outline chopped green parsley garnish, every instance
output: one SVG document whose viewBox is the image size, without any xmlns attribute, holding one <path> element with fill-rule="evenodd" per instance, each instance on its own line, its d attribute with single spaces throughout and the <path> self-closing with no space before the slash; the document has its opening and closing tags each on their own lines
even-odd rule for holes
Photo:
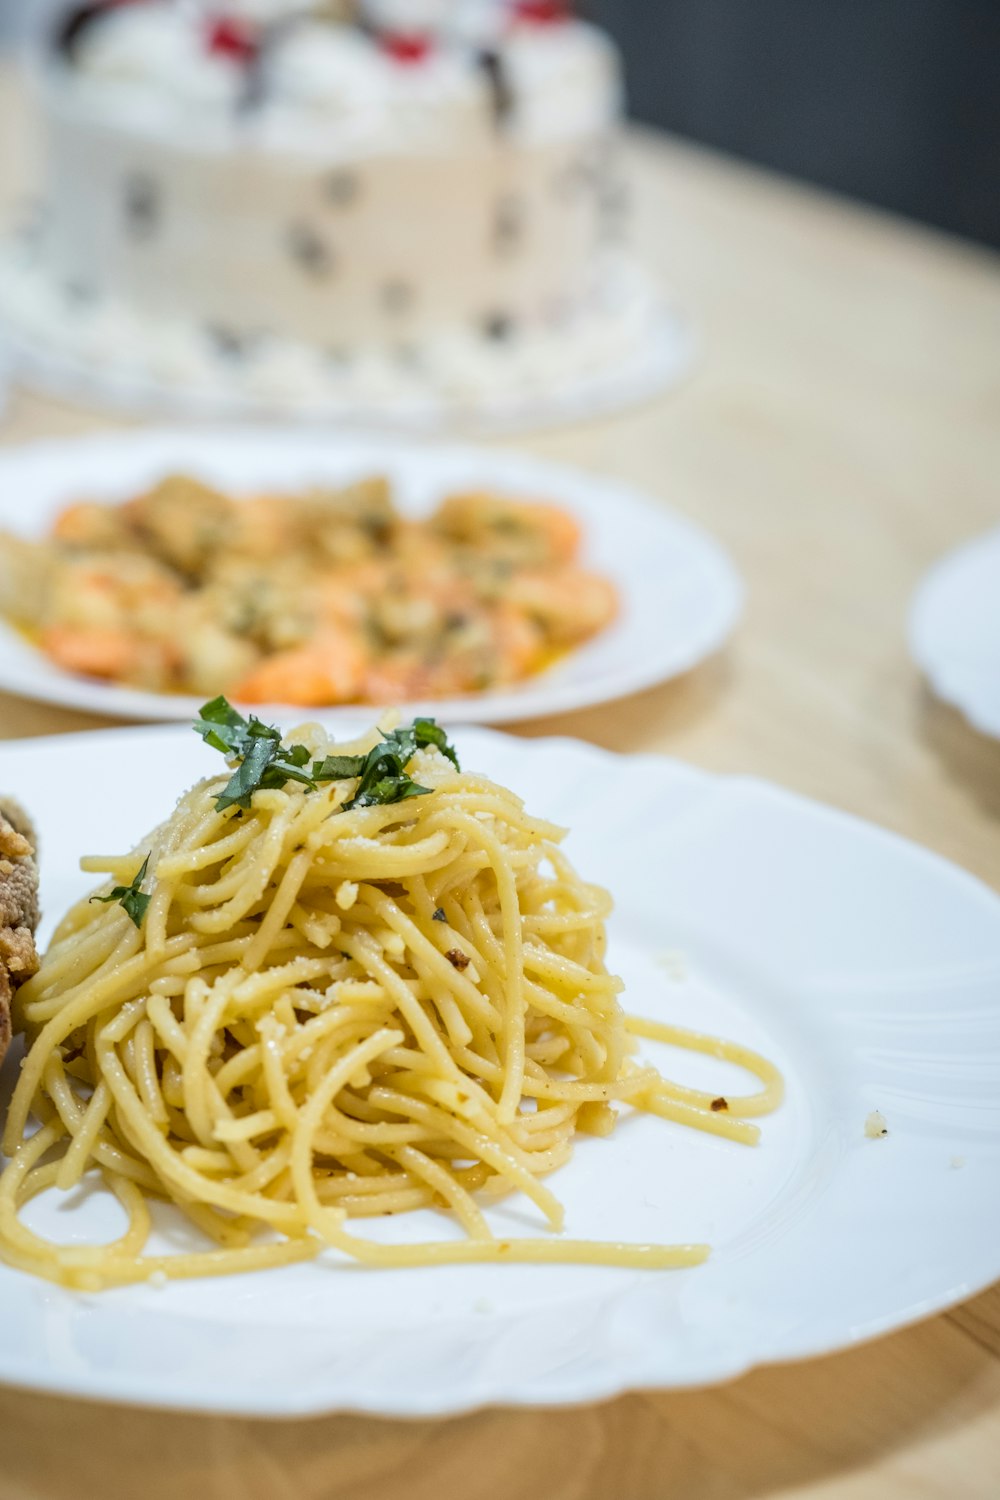
<svg viewBox="0 0 1000 1500">
<path fill-rule="evenodd" d="M 304 745 L 283 746 L 280 731 L 251 716 L 247 721 L 221 696 L 204 705 L 193 727 L 207 743 L 238 763 L 229 782 L 215 802 L 219 812 L 231 807 L 249 808 L 254 791 L 280 787 L 293 780 L 314 791 L 320 783 L 356 778 L 358 783 L 352 797 L 343 804 L 343 809 L 390 804 L 415 796 L 427 795 L 431 789 L 419 785 L 407 774 L 406 767 L 420 748 L 435 748 L 460 769 L 457 756 L 443 729 L 433 719 L 421 718 L 408 725 L 383 734 L 382 741 L 364 756 L 334 755 L 310 763 L 310 753 Z"/>
<path fill-rule="evenodd" d="M 141 929 L 152 895 L 143 893 L 140 888 L 146 877 L 150 855 L 148 854 L 128 886 L 115 886 L 108 895 L 95 895 L 89 900 L 109 904 L 115 902 L 119 902 L 137 928 Z"/>
<path fill-rule="evenodd" d="M 279 788 L 291 779 L 314 789 L 316 779 L 302 770 L 311 758 L 308 749 L 301 745 L 284 747 L 279 729 L 264 724 L 252 715 L 249 720 L 243 718 L 221 695 L 203 706 L 192 727 L 211 746 L 239 762 L 233 775 L 216 802 L 218 812 L 232 806 L 249 809 L 252 795 L 256 790 Z"/>
</svg>

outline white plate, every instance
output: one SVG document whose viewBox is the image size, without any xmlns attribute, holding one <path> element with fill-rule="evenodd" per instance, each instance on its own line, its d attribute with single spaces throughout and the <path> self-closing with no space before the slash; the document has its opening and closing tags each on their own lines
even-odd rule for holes
<svg viewBox="0 0 1000 1500">
<path fill-rule="evenodd" d="M 963 712 L 974 727 L 987 734 L 1000 738 L 1000 529 L 966 544 L 939 561 L 924 578 L 916 594 L 911 612 L 909 634 L 912 654 L 938 695 Z"/>
<path fill-rule="evenodd" d="M 171 470 L 184 469 L 236 491 L 345 480 L 380 471 L 392 477 L 402 508 L 416 514 L 428 511 L 449 488 L 481 485 L 555 501 L 577 516 L 584 530 L 586 563 L 613 578 L 623 604 L 617 621 L 548 671 L 510 690 L 404 706 L 406 713 L 426 711 L 447 722 L 506 722 L 570 711 L 623 696 L 688 670 L 725 642 L 742 608 L 743 586 L 728 558 L 709 536 L 665 507 L 620 484 L 525 456 L 459 446 L 438 447 L 391 439 L 323 437 L 296 429 L 159 430 L 42 444 L 0 452 L 0 527 L 27 535 L 43 535 L 57 510 L 73 497 L 123 498 Z M 71 675 L 58 667 L 0 621 L 0 690 L 109 716 L 146 719 L 190 719 L 200 699 L 149 693 Z M 356 709 L 323 711 L 327 722 L 358 714 Z M 281 715 L 281 705 L 255 711 Z"/>
<path fill-rule="evenodd" d="M 568 1233 L 608 1238 L 711 1241 L 713 1257 L 698 1269 L 647 1273 L 607 1268 L 487 1265 L 384 1272 L 327 1260 L 244 1277 L 76 1295 L 0 1267 L 0 1379 L 51 1391 L 167 1406 L 278 1416 L 347 1409 L 406 1416 L 451 1413 L 489 1403 L 547 1404 L 592 1400 L 640 1386 L 694 1386 L 731 1377 L 758 1363 L 822 1354 L 880 1334 L 972 1295 L 1000 1274 L 1000 900 L 970 876 L 896 837 L 757 781 L 716 777 L 654 757 L 621 758 L 569 740 L 523 741 L 472 728 L 456 736 L 464 761 L 515 787 L 537 811 L 574 826 L 568 847 L 580 870 L 607 882 L 617 899 L 608 960 L 625 976 L 630 1008 L 735 1037 L 768 1053 L 784 1069 L 789 1097 L 753 1150 L 643 1116 L 624 1120 L 611 1140 L 581 1139 L 572 1163 L 549 1179 L 566 1206 Z M 169 809 L 174 795 L 215 760 L 194 735 L 177 728 L 116 731 L 0 746 L 0 787 L 14 789 L 40 818 L 46 922 L 88 886 L 74 866 L 81 851 L 127 847 Z M 395 1238 L 449 1232 L 430 1214 L 371 1222 L 370 1234 Z M 732 1075 L 723 1065 L 689 1057 L 675 1071 L 706 1088 L 728 1088 Z M 492 1214 L 500 1232 L 531 1232 L 538 1216 L 514 1202 Z M 887 1138 L 865 1139 L 864 1119 L 877 1106 L 889 1124 Z M 688 955 L 684 981 L 663 960 L 675 949 Z"/>
<path fill-rule="evenodd" d="M 699 346 L 691 318 L 661 293 L 642 268 L 628 259 L 615 271 L 616 298 L 625 303 L 609 320 L 587 321 L 577 328 L 497 351 L 472 382 L 459 370 L 416 386 L 387 360 L 359 380 L 331 375 L 316 352 L 282 344 L 270 373 L 219 358 L 167 376 L 162 370 L 162 332 L 145 320 L 133 321 L 123 308 L 110 313 L 111 333 L 79 336 L 77 308 L 67 308 L 62 288 L 49 281 L 34 254 L 9 241 L 0 241 L 0 327 L 19 377 L 31 386 L 71 401 L 162 419 L 291 421 L 422 434 L 452 432 L 483 436 L 526 431 L 587 420 L 649 400 L 688 377 Z"/>
</svg>

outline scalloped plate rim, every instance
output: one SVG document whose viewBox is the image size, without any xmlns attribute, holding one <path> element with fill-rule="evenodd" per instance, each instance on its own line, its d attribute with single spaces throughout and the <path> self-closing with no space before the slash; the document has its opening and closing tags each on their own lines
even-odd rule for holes
<svg viewBox="0 0 1000 1500">
<path fill-rule="evenodd" d="M 446 1368 L 406 1391 L 379 1391 L 377 1381 L 360 1382 L 348 1391 L 342 1381 L 265 1396 L 260 1385 L 235 1391 L 170 1389 L 169 1374 L 154 1373 L 145 1379 L 93 1373 L 52 1375 L 3 1350 L 0 1331 L 0 1378 L 9 1384 L 82 1398 L 185 1410 L 212 1411 L 275 1419 L 310 1416 L 335 1411 L 410 1418 L 451 1415 L 493 1405 L 556 1406 L 609 1399 L 628 1390 L 706 1386 L 734 1378 L 759 1365 L 797 1361 L 861 1343 L 934 1314 L 989 1285 L 1000 1272 L 1000 1242 L 988 1273 L 973 1278 L 953 1272 L 918 1306 L 910 1306 L 817 1341 L 800 1330 L 799 1337 L 741 1346 L 739 1333 L 710 1348 L 696 1372 L 686 1376 L 671 1367 L 671 1350 L 666 1341 L 649 1340 L 638 1354 L 623 1353 L 610 1328 L 611 1352 L 605 1357 L 591 1351 L 538 1389 L 530 1367 L 499 1374 L 493 1367 L 481 1378 L 466 1369 L 457 1383 Z M 753 777 L 720 776 L 651 754 L 628 757 L 565 736 L 523 741 L 474 726 L 454 731 L 530 768 L 531 760 L 547 753 L 579 759 L 582 765 L 620 772 L 626 763 L 707 798 L 741 790 L 782 810 L 879 847 L 917 866 L 935 881 L 944 881 L 966 901 L 983 904 L 996 931 L 995 961 L 1000 970 L 1000 899 L 979 880 L 936 854 L 876 825 Z M 134 744 L 163 745 L 165 752 L 184 737 L 181 726 L 140 726 L 8 742 L 0 746 L 0 771 L 36 756 L 74 758 Z M 0 1308 L 11 1274 L 0 1276 Z"/>
<path fill-rule="evenodd" d="M 984 704 L 975 691 L 970 691 L 960 669 L 937 639 L 939 613 L 950 608 L 950 596 L 961 589 L 963 574 L 990 549 L 997 554 L 997 589 L 1000 593 L 1000 526 L 963 542 L 933 563 L 920 580 L 910 606 L 907 635 L 910 653 L 936 695 L 961 713 L 972 727 L 988 737 L 1000 740 L 1000 648 L 997 649 L 995 663 L 998 684 L 996 701 Z"/>
</svg>

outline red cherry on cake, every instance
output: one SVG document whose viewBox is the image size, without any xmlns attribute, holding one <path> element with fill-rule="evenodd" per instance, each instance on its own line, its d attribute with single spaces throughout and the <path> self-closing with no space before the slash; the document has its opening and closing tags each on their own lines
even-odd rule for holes
<svg viewBox="0 0 1000 1500">
<path fill-rule="evenodd" d="M 227 57 L 240 64 L 247 64 L 253 61 L 258 51 L 258 39 L 254 28 L 242 19 L 229 15 L 220 15 L 209 18 L 206 30 L 206 44 L 210 53 Z"/>
<path fill-rule="evenodd" d="M 427 57 L 432 48 L 432 39 L 426 33 L 407 33 L 388 31 L 380 34 L 379 41 L 384 51 L 396 61 L 406 64 L 419 63 Z"/>
<path fill-rule="evenodd" d="M 514 0 L 514 15 L 519 20 L 540 25 L 558 24 L 567 21 L 570 16 L 570 7 L 566 0 Z"/>
</svg>

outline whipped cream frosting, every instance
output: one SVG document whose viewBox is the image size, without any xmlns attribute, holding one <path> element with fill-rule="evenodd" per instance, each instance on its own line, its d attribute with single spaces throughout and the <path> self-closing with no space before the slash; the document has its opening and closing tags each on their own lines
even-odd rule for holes
<svg viewBox="0 0 1000 1500">
<path fill-rule="evenodd" d="M 236 106 L 242 86 L 242 71 L 236 60 L 206 48 L 201 30 L 184 11 L 168 4 L 143 4 L 113 9 L 83 30 L 74 50 L 74 72 L 83 80 L 92 79 L 103 91 L 155 92 L 179 105 L 194 105 L 228 111 Z"/>
<path fill-rule="evenodd" d="M 616 50 L 610 40 L 595 27 L 581 21 L 553 26 L 517 26 L 504 43 L 503 56 L 510 87 L 516 102 L 514 116 L 518 136 L 528 140 L 562 138 L 602 128 L 620 115 L 624 105 Z"/>
<path fill-rule="evenodd" d="M 296 110 L 328 128 L 337 124 L 356 137 L 366 136 L 373 146 L 375 142 L 405 144 L 411 149 L 435 144 L 458 143 L 483 136 L 493 126 L 487 88 L 481 72 L 468 66 L 467 58 L 437 49 L 415 66 L 400 64 L 374 46 L 368 38 L 349 29 L 307 23 L 292 31 L 275 46 L 265 63 L 262 129 L 273 123 L 292 128 Z"/>
<path fill-rule="evenodd" d="M 216 133 L 227 128 L 277 144 L 279 137 L 288 143 L 299 123 L 303 150 L 318 123 L 328 145 L 331 132 L 340 127 L 348 137 L 415 149 L 448 141 L 473 144 L 495 125 L 495 96 L 479 57 L 488 26 L 467 0 L 452 5 L 413 0 L 378 0 L 385 25 L 398 15 L 411 27 L 422 16 L 435 39 L 417 61 L 400 60 L 361 29 L 306 19 L 278 28 L 263 56 L 252 110 L 239 107 L 246 102 L 246 70 L 237 58 L 208 48 L 198 8 L 164 2 L 116 7 L 84 30 L 74 49 L 72 83 L 92 110 L 144 129 L 196 134 L 210 121 Z M 615 50 L 599 30 L 579 21 L 547 26 L 516 24 L 496 40 L 508 103 L 506 129 L 522 143 L 562 138 L 608 127 L 621 113 L 619 74 Z M 493 0 L 487 12 L 494 22 L 505 10 Z"/>
</svg>

